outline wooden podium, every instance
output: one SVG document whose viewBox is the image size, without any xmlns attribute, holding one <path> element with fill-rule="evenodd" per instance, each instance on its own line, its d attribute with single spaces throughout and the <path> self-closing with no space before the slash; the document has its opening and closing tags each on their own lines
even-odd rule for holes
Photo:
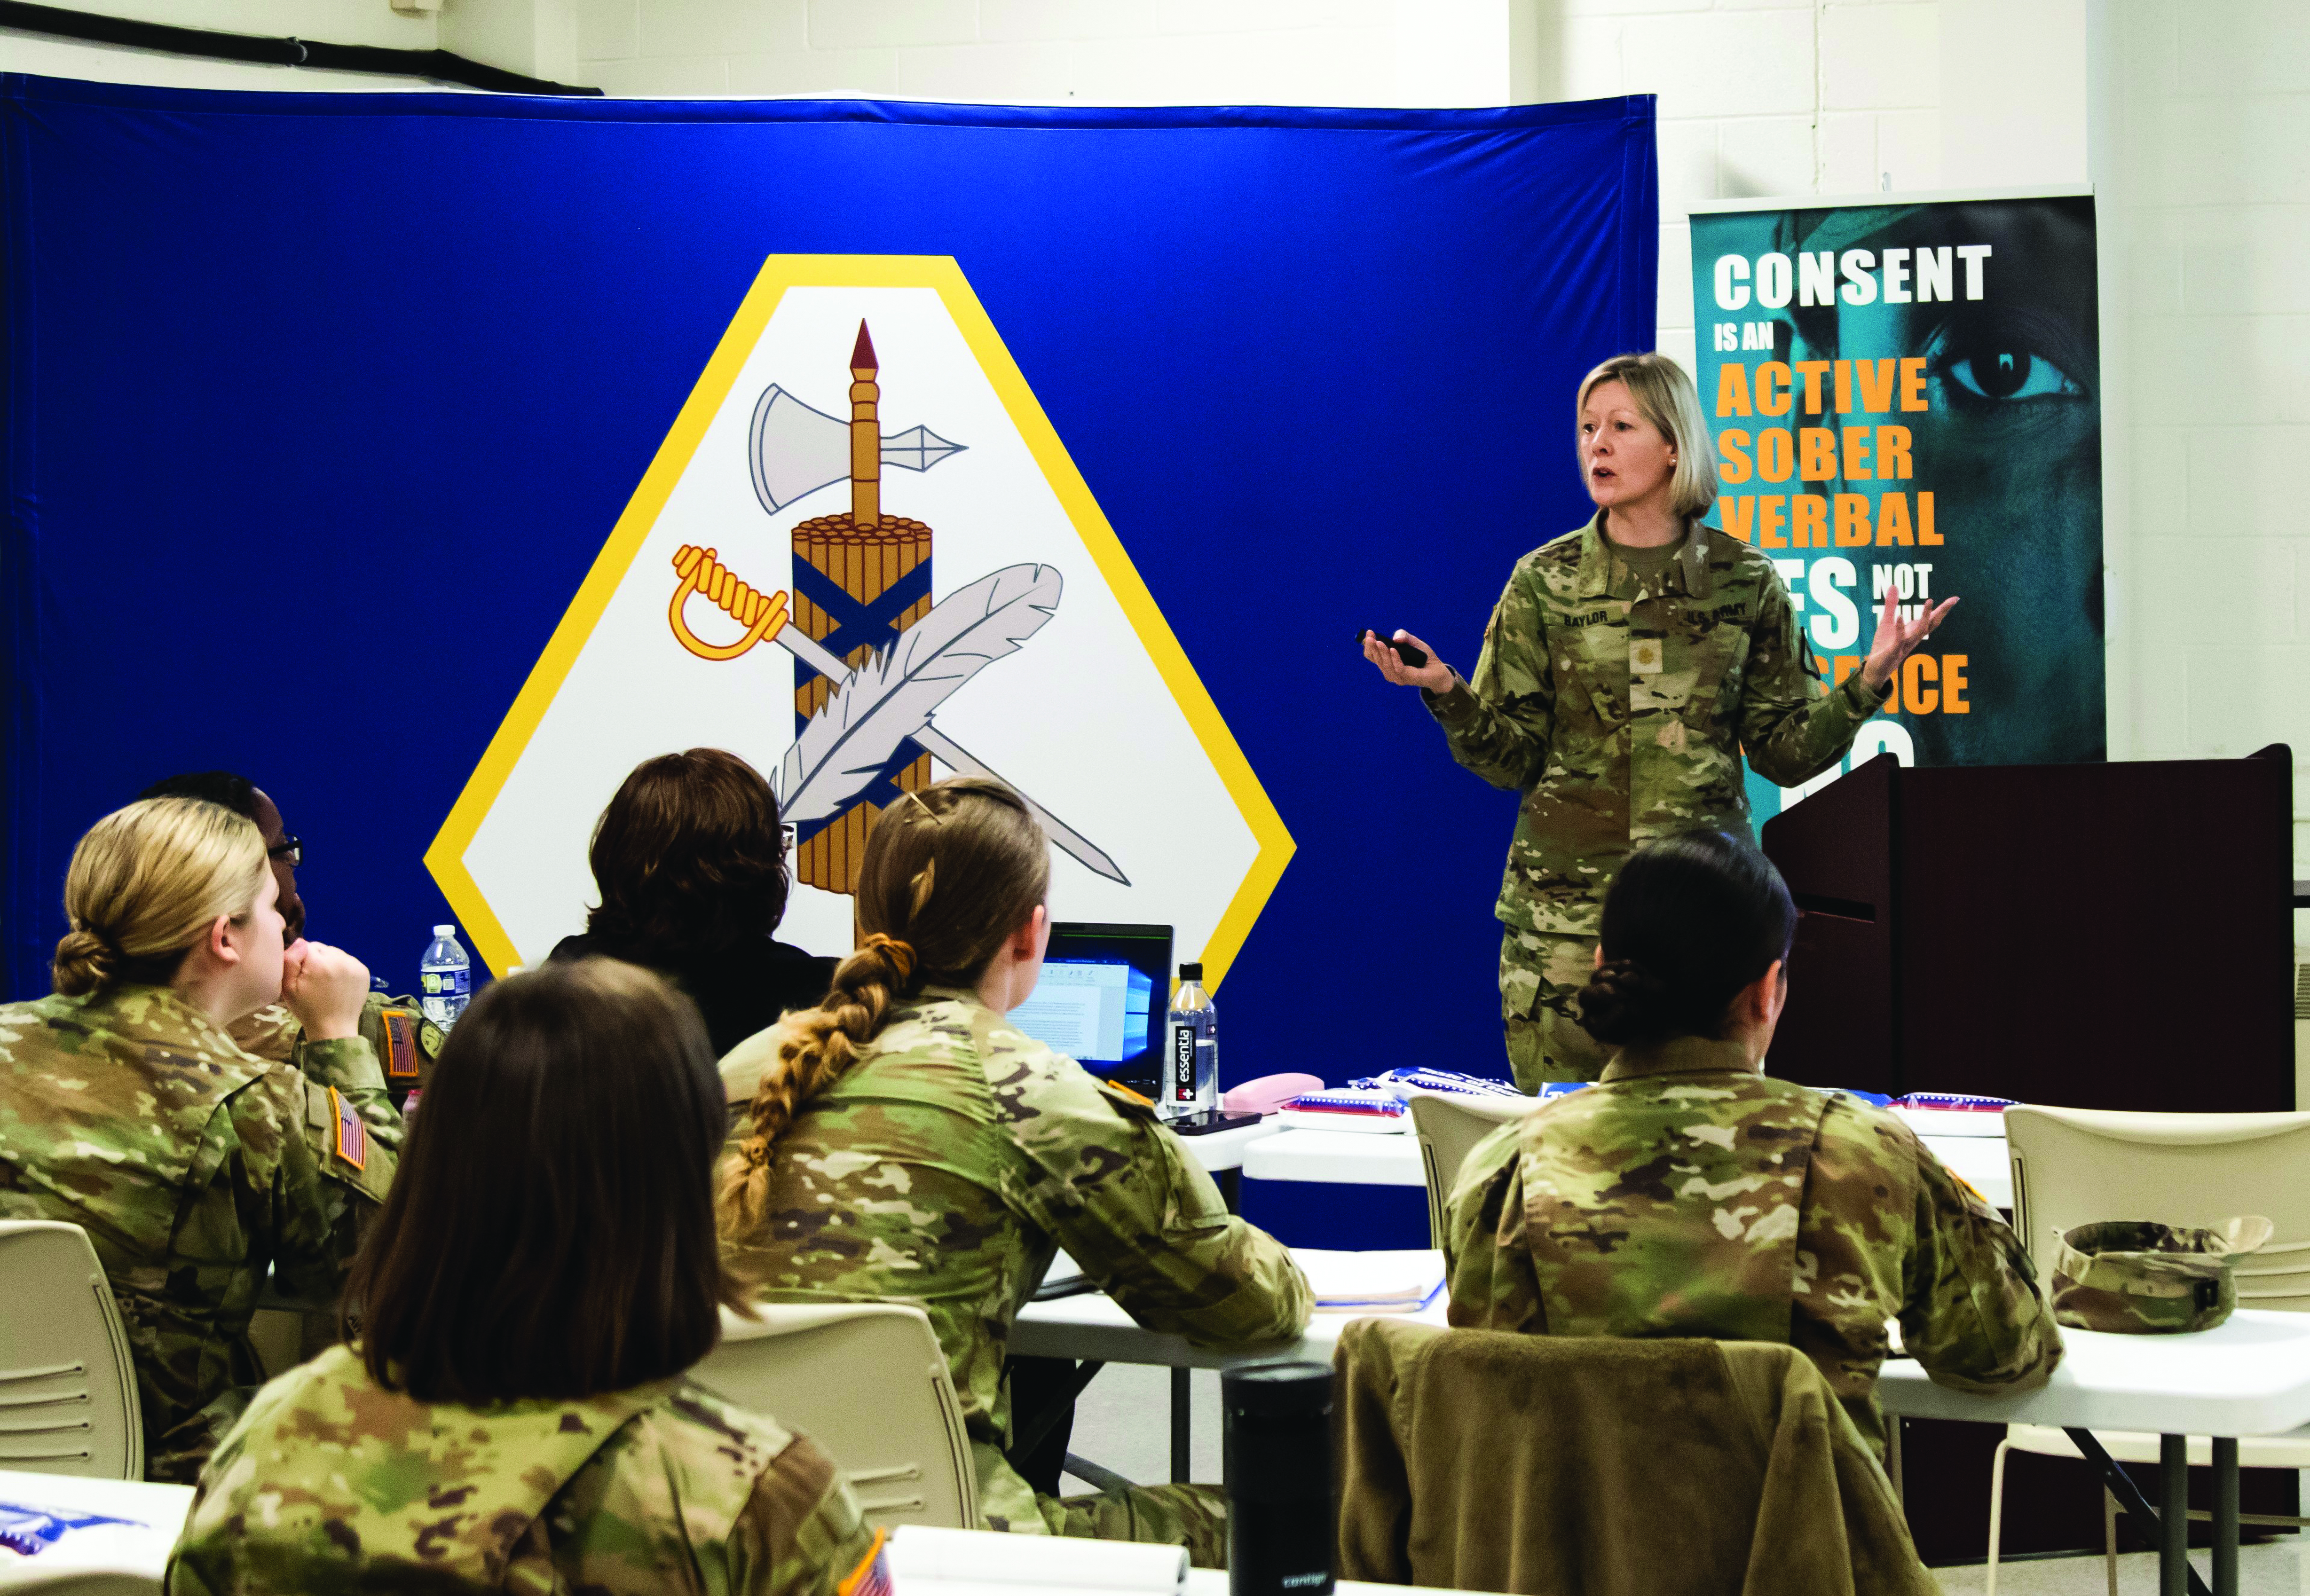
<svg viewBox="0 0 2310 1596">
<path fill-rule="evenodd" d="M 2242 759 L 1914 769 L 1881 756 L 1764 824 L 1761 846 L 1783 872 L 1802 913 L 1791 960 L 1793 993 L 1771 1051 L 1771 1072 L 1802 1083 L 1887 1091 L 1953 1090 L 2061 1106 L 2167 1111 L 2265 1111 L 2294 1108 L 2291 752 L 2280 743 Z"/>
</svg>

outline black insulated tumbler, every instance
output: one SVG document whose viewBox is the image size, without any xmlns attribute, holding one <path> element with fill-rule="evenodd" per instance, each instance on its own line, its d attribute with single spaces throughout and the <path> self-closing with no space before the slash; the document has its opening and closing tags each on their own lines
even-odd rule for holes
<svg viewBox="0 0 2310 1596">
<path fill-rule="evenodd" d="M 1229 1370 L 1222 1374 L 1225 1479 L 1229 1499 L 1230 1596 L 1320 1596 L 1333 1591 L 1336 1532 L 1331 1428 L 1333 1372 L 1324 1363 L 1294 1362 Z"/>
</svg>

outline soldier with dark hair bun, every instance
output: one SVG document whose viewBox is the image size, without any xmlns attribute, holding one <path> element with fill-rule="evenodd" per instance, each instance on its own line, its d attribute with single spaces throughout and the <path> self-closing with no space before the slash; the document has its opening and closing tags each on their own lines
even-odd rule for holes
<svg viewBox="0 0 2310 1596">
<path fill-rule="evenodd" d="M 1461 1167 L 1449 1201 L 1446 1239 L 1454 1325 L 1563 1335 L 1708 1338 L 1788 1343 L 1811 1357 L 1880 1456 L 1887 1434 L 1873 1391 L 1895 1318 L 1906 1349 L 1938 1383 L 1966 1390 L 2026 1389 L 2043 1383 L 2062 1357 L 2060 1336 L 2016 1236 L 1973 1189 L 1946 1169 L 1898 1117 L 1846 1095 L 1767 1079 L 1764 1058 L 1788 994 L 1786 962 L 1797 914 L 1776 869 L 1748 843 L 1718 832 L 1697 832 L 1646 846 L 1627 861 L 1605 901 L 1593 976 L 1578 998 L 1587 1031 L 1615 1050 L 1597 1085 L 1549 1100 L 1481 1141 Z"/>
</svg>

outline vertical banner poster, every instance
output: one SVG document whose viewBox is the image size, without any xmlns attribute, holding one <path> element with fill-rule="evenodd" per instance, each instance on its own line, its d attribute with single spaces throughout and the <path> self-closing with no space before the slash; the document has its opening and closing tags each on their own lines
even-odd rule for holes
<svg viewBox="0 0 2310 1596">
<path fill-rule="evenodd" d="M 1768 552 L 1781 570 L 1824 678 L 1839 682 L 1862 666 L 1874 633 L 1876 607 L 1889 590 L 1909 615 L 1952 596 L 1963 602 L 1900 671 L 1896 698 L 1863 730 L 1845 763 L 1799 788 L 1777 789 L 1751 774 L 1749 798 L 1760 822 L 1882 750 L 1916 766 L 2080 762 L 2106 757 L 2096 232 L 2089 195 L 1766 208 L 1727 207 L 1691 216 L 1698 386 L 1720 455 L 1722 527 Z"/>
</svg>

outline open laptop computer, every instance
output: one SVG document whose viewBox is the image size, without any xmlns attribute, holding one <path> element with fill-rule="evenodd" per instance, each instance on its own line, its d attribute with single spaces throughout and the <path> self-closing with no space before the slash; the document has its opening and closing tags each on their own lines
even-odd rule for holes
<svg viewBox="0 0 2310 1596">
<path fill-rule="evenodd" d="M 1152 1097 L 1159 1073 L 1171 990 L 1173 928 L 1168 925 L 1144 925 L 1054 922 L 1040 978 L 1033 993 L 1007 1017 L 1016 1028 L 1081 1063 L 1091 1072 Z"/>
</svg>

